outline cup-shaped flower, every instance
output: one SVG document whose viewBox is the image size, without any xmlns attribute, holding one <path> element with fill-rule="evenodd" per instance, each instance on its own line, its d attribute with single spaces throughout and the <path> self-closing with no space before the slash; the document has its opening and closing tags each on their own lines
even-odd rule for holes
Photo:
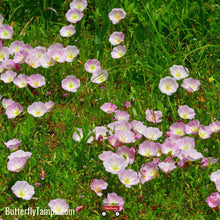
<svg viewBox="0 0 220 220">
<path fill-rule="evenodd" d="M 220 132 L 220 121 L 216 121 L 212 122 L 210 125 L 209 123 L 209 127 L 212 131 L 213 132 L 215 133 Z"/>
<path fill-rule="evenodd" d="M 6 111 L 6 115 L 7 115 L 9 119 L 17 117 L 23 110 L 23 108 L 19 103 L 15 102 L 11 104 L 7 107 Z"/>
<path fill-rule="evenodd" d="M 203 156 L 203 155 L 195 149 L 185 149 L 187 150 L 182 150 L 181 155 L 182 153 L 183 158 L 187 161 L 196 161 L 204 157 Z"/>
<path fill-rule="evenodd" d="M 111 53 L 112 58 L 114 59 L 118 59 L 125 55 L 126 53 L 126 47 L 124 46 L 119 45 L 119 46 L 114 47 Z"/>
<path fill-rule="evenodd" d="M 56 198 L 58 199 L 50 200 L 50 201 L 48 205 L 51 209 L 56 215 L 62 215 L 66 213 L 68 211 L 69 207 L 69 206 L 64 199 L 62 199 Z"/>
<path fill-rule="evenodd" d="M 8 47 L 4 47 L 0 45 L 0 61 L 4 61 L 2 60 L 7 59 L 9 58 L 9 48 Z"/>
<path fill-rule="evenodd" d="M 129 164 L 132 164 L 134 161 L 135 154 L 135 150 L 134 148 L 130 148 L 126 146 L 122 146 L 118 148 L 117 153 L 118 155 L 122 156 L 127 160 L 125 161 Z"/>
<path fill-rule="evenodd" d="M 79 51 L 76 46 L 68 46 L 65 48 L 66 58 L 66 62 L 73 62 L 74 58 L 78 55 Z"/>
<path fill-rule="evenodd" d="M 166 139 L 161 146 L 161 153 L 163 154 L 167 154 L 171 153 L 170 154 L 175 156 L 179 153 L 178 152 L 180 149 L 178 145 L 172 141 L 168 139 Z"/>
<path fill-rule="evenodd" d="M 55 44 L 50 45 L 47 51 L 50 55 L 54 50 L 64 49 L 62 48 L 64 48 L 63 44 L 59 43 L 55 43 Z"/>
<path fill-rule="evenodd" d="M 131 130 L 131 126 L 129 122 L 127 121 L 129 120 L 120 120 L 118 121 L 113 122 L 109 124 L 108 125 L 108 126 L 110 129 L 115 131 L 120 130 Z"/>
<path fill-rule="evenodd" d="M 210 196 L 206 198 L 206 203 L 207 203 L 209 207 L 214 208 L 220 206 L 220 194 L 217 192 L 213 192 Z"/>
<path fill-rule="evenodd" d="M 39 46 L 35 47 L 32 51 L 31 54 L 34 55 L 39 58 L 39 60 L 42 58 L 43 54 L 47 53 L 46 52 L 46 48 L 41 46 Z"/>
<path fill-rule="evenodd" d="M 80 80 L 78 79 L 74 76 L 72 76 L 68 75 L 65 79 L 62 80 L 61 85 L 64 90 L 71 92 L 77 92 L 77 91 L 80 86 Z"/>
<path fill-rule="evenodd" d="M 45 68 L 47 68 L 54 65 L 55 64 L 55 60 L 52 58 L 51 54 L 47 52 L 48 53 L 44 53 L 41 58 L 40 61 L 41 66 Z"/>
<path fill-rule="evenodd" d="M 10 26 L 6 24 L 4 25 L 0 25 L 0 39 L 11 39 L 12 36 L 14 31 L 13 30 L 12 26 Z"/>
<path fill-rule="evenodd" d="M 28 84 L 28 77 L 24 74 L 19 74 L 13 81 L 14 84 L 20 88 L 23 88 L 27 86 Z"/>
<path fill-rule="evenodd" d="M 114 135 L 110 135 L 107 139 L 108 139 L 110 145 L 116 148 L 117 147 L 120 145 L 120 142 L 115 135 L 114 133 Z"/>
<path fill-rule="evenodd" d="M 93 179 L 92 184 L 91 182 L 90 187 L 98 196 L 102 196 L 102 195 L 101 191 L 107 189 L 108 183 L 101 179 Z"/>
<path fill-rule="evenodd" d="M 9 51 L 11 55 L 15 54 L 22 50 L 24 47 L 24 43 L 25 42 L 16 40 L 14 41 L 10 44 Z"/>
<path fill-rule="evenodd" d="M 147 128 L 146 128 L 142 134 L 148 139 L 151 140 L 157 140 L 162 136 L 163 132 L 160 131 L 159 128 L 153 127 L 149 127 Z"/>
<path fill-rule="evenodd" d="M 147 127 L 143 124 L 143 122 L 135 120 L 134 120 L 130 122 L 130 124 L 132 127 L 133 131 L 137 133 L 142 134 Z"/>
<path fill-rule="evenodd" d="M 162 122 L 162 119 L 159 118 L 163 116 L 163 115 L 161 111 L 155 111 L 148 109 L 147 109 L 145 113 L 146 115 L 146 119 L 150 122 L 154 123 L 158 123 Z"/>
<path fill-rule="evenodd" d="M 2 63 L 3 68 L 9 70 L 10 70 L 14 68 L 16 68 L 16 63 L 11 59 L 6 59 L 8 60 L 3 60 Z"/>
<path fill-rule="evenodd" d="M 69 21 L 71 23 L 76 23 L 81 20 L 82 16 L 83 18 L 83 14 L 79 9 L 73 8 L 75 9 L 69 9 L 66 14 L 66 18 L 68 22 Z"/>
<path fill-rule="evenodd" d="M 9 140 L 9 141 L 4 143 L 6 147 L 13 150 L 17 149 L 20 145 L 22 141 L 17 140 L 19 139 L 13 138 L 15 139 Z"/>
<path fill-rule="evenodd" d="M 150 141 L 144 141 L 143 143 L 139 145 L 139 148 L 138 153 L 143 156 L 147 157 L 151 157 L 156 156 L 159 149 L 160 149 L 160 145 L 161 144 Z"/>
<path fill-rule="evenodd" d="M 45 77 L 40 74 L 32 74 L 32 75 L 28 77 L 28 83 L 31 87 L 36 88 L 43 86 L 46 84 L 45 79 Z"/>
<path fill-rule="evenodd" d="M 74 8 L 79 10 L 82 11 L 87 7 L 87 0 L 73 0 L 70 4 L 70 8 L 73 9 L 74 9 Z"/>
<path fill-rule="evenodd" d="M 99 159 L 103 161 L 104 162 L 108 157 L 109 159 L 112 155 L 116 154 L 111 151 L 104 151 L 99 155 Z"/>
<path fill-rule="evenodd" d="M 30 200 L 34 194 L 34 192 L 35 194 L 34 187 L 27 182 L 25 181 L 18 181 L 11 187 L 13 188 L 11 188 L 14 194 L 19 198 L 21 198 L 25 200 Z"/>
<path fill-rule="evenodd" d="M 104 140 L 105 139 L 107 138 L 107 134 L 106 134 L 108 130 L 106 127 L 102 126 L 98 126 L 94 128 L 93 131 L 95 134 L 95 138 L 97 141 L 99 137 L 102 136 Z"/>
<path fill-rule="evenodd" d="M 161 162 L 159 163 L 158 164 L 159 169 L 160 168 L 162 172 L 166 173 L 170 173 L 172 170 L 176 168 L 175 163 L 171 162 Z"/>
<path fill-rule="evenodd" d="M 104 103 L 100 108 L 101 110 L 109 114 L 110 113 L 116 112 L 115 111 L 117 107 L 117 106 L 111 103 Z"/>
<path fill-rule="evenodd" d="M 74 35 L 76 31 L 75 28 L 75 26 L 73 25 L 69 25 L 67 26 L 63 26 L 60 30 L 60 35 L 63 37 L 70 37 Z"/>
<path fill-rule="evenodd" d="M 35 117 L 40 117 L 44 115 L 47 111 L 47 108 L 45 104 L 41 102 L 35 102 L 33 103 L 29 106 L 28 106 L 27 110 L 29 114 L 33 115 Z"/>
<path fill-rule="evenodd" d="M 30 67 L 35 68 L 39 68 L 37 67 L 41 66 L 41 65 L 39 57 L 34 54 L 29 54 L 25 60 L 25 61 Z"/>
<path fill-rule="evenodd" d="M 16 151 L 11 153 L 8 157 L 9 161 L 10 160 L 14 158 L 25 158 L 26 160 L 30 158 L 32 154 L 31 152 L 26 151 L 26 152 L 22 150 L 18 150 Z"/>
<path fill-rule="evenodd" d="M 160 91 L 165 94 L 170 96 L 171 95 L 177 91 L 178 87 L 178 82 L 177 84 L 176 79 L 173 78 L 168 76 L 168 77 L 163 78 L 160 80 L 159 87 Z"/>
<path fill-rule="evenodd" d="M 122 156 L 117 155 L 117 154 L 114 153 L 110 156 L 112 157 L 108 157 L 106 160 L 105 159 L 103 164 L 107 172 L 109 172 L 113 174 L 118 174 L 118 172 L 125 169 L 128 164 L 127 165 L 126 159 Z"/>
<path fill-rule="evenodd" d="M 117 45 L 124 41 L 124 36 L 123 32 L 114 32 L 110 35 L 109 40 L 109 42 L 113 45 Z"/>
<path fill-rule="evenodd" d="M 54 102 L 52 101 L 47 101 L 49 102 L 45 102 L 45 106 L 47 107 L 47 112 L 51 111 L 54 105 Z"/>
<path fill-rule="evenodd" d="M 199 80 L 196 80 L 190 77 L 191 78 L 184 79 L 184 80 L 181 86 L 182 87 L 188 91 L 189 92 L 194 92 L 199 90 L 199 88 L 200 84 L 201 84 Z"/>
<path fill-rule="evenodd" d="M 16 103 L 11 99 L 7 99 L 3 98 L 2 100 L 2 104 L 4 109 L 7 109 L 8 106 L 14 103 Z"/>
<path fill-rule="evenodd" d="M 115 119 L 119 121 L 121 120 L 125 120 L 129 121 L 130 117 L 130 114 L 124 111 L 118 110 L 116 110 L 115 113 Z"/>
<path fill-rule="evenodd" d="M 170 69 L 171 74 L 176 80 L 180 80 L 186 78 L 188 75 L 188 69 L 185 67 L 181 65 L 173 65 Z"/>
<path fill-rule="evenodd" d="M 195 141 L 193 137 L 185 137 L 178 139 L 176 142 L 177 146 L 181 149 L 184 150 L 188 149 L 192 149 L 195 148 Z"/>
<path fill-rule="evenodd" d="M 191 121 L 187 124 L 185 126 L 185 130 L 186 134 L 197 134 L 200 128 L 200 122 L 198 120 L 195 120 Z"/>
<path fill-rule="evenodd" d="M 195 117 L 195 113 L 193 109 L 186 105 L 182 105 L 184 106 L 180 106 L 178 109 L 178 113 L 181 118 L 186 119 L 193 119 Z"/>
<path fill-rule="evenodd" d="M 11 159 L 10 159 L 7 164 L 7 168 L 8 170 L 13 172 L 17 172 L 21 171 L 24 167 L 27 160 L 25 157 L 15 157 Z"/>
<path fill-rule="evenodd" d="M 199 137 L 203 139 L 207 139 L 210 138 L 210 137 L 212 133 L 212 131 L 209 126 L 200 125 L 199 132 L 198 130 Z"/>
<path fill-rule="evenodd" d="M 50 54 L 51 54 L 51 56 L 54 60 L 55 61 L 60 63 L 64 63 L 66 60 L 66 52 L 65 48 L 61 48 L 63 49 L 56 49 L 52 50 Z"/>
<path fill-rule="evenodd" d="M 216 171 L 211 173 L 210 177 L 211 181 L 216 182 L 219 178 L 220 180 L 220 169 Z"/>
<path fill-rule="evenodd" d="M 122 197 L 117 195 L 116 193 L 108 193 L 107 196 L 107 198 L 103 200 L 103 204 L 105 205 L 112 206 L 116 205 L 114 206 L 118 206 L 120 207 L 119 210 L 120 208 L 119 212 L 120 211 L 122 210 L 124 205 L 124 201 Z"/>
<path fill-rule="evenodd" d="M 98 84 L 102 83 L 107 80 L 108 76 L 108 72 L 105 70 L 99 70 L 101 71 L 97 73 L 93 73 L 92 78 L 91 76 L 91 81 L 94 83 Z"/>
<path fill-rule="evenodd" d="M 0 79 L 5 83 L 9 83 L 13 81 L 17 74 L 16 72 L 12 71 L 6 71 L 5 73 L 1 74 Z"/>
<path fill-rule="evenodd" d="M 93 60 L 87 60 L 87 61 L 84 66 L 85 66 L 85 70 L 90 73 L 100 73 L 101 69 L 101 66 L 99 61 L 95 59 L 91 59 Z"/>
<path fill-rule="evenodd" d="M 113 24 L 115 24 L 119 23 L 119 21 L 125 18 L 126 14 L 126 12 L 121 8 L 114 8 L 108 15 L 110 20 L 111 20 Z"/>
<path fill-rule="evenodd" d="M 117 130 L 115 133 L 115 135 L 120 142 L 123 143 L 134 143 L 135 141 L 135 136 L 133 132 L 129 130 Z"/>
<path fill-rule="evenodd" d="M 140 180 L 139 180 L 137 172 L 136 172 L 131 169 L 127 169 L 129 170 L 121 170 L 118 174 L 119 179 L 127 188 L 131 188 L 132 185 L 136 185 L 138 184 Z"/>
<path fill-rule="evenodd" d="M 78 142 L 82 142 L 81 141 L 83 137 L 83 133 L 82 128 L 76 128 L 76 131 L 74 131 L 73 136 L 72 138 L 74 138 L 72 139 Z"/>
<path fill-rule="evenodd" d="M 141 167 L 139 174 L 138 174 L 142 184 L 149 181 L 155 177 L 158 172 L 158 169 L 157 162 L 149 162 L 147 163 Z"/>
<path fill-rule="evenodd" d="M 170 131 L 166 133 L 168 134 L 166 135 L 170 135 L 175 134 L 181 136 L 185 135 L 185 124 L 182 122 L 176 122 L 178 123 L 173 123 L 170 127 Z"/>
<path fill-rule="evenodd" d="M 13 61 L 18 64 L 18 63 L 22 64 L 26 62 L 25 61 L 27 57 L 29 54 L 27 51 L 23 50 L 20 51 L 14 55 L 14 57 Z"/>
</svg>

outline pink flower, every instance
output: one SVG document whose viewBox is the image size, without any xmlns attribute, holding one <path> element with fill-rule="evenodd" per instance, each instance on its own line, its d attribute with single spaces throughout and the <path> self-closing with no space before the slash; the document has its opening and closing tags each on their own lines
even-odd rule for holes
<svg viewBox="0 0 220 220">
<path fill-rule="evenodd" d="M 70 37 L 74 35 L 76 31 L 75 28 L 75 26 L 71 25 L 67 25 L 69 26 L 63 26 L 60 30 L 60 35 L 63 37 Z"/>
<path fill-rule="evenodd" d="M 219 178 L 220 180 L 220 169 L 216 171 L 211 173 L 210 177 L 211 181 L 216 182 Z"/>
<path fill-rule="evenodd" d="M 121 8 L 114 8 L 109 14 L 109 16 L 108 14 L 110 20 L 111 20 L 113 24 L 115 24 L 119 23 L 119 21 L 125 18 L 126 14 L 126 12 Z"/>
<path fill-rule="evenodd" d="M 119 147 L 117 151 L 117 155 L 123 156 L 126 160 L 126 161 L 128 164 L 132 164 L 134 162 L 135 152 L 135 148 L 131 148 L 124 146 L 120 146 L 122 147 Z"/>
<path fill-rule="evenodd" d="M 115 119 L 119 121 L 120 120 L 127 120 L 127 122 L 130 118 L 130 114 L 124 111 L 118 110 L 116 110 L 115 113 Z"/>
<path fill-rule="evenodd" d="M 76 46 L 68 46 L 65 48 L 66 58 L 66 62 L 73 62 L 74 58 L 78 55 L 79 51 Z"/>
<path fill-rule="evenodd" d="M 36 56 L 37 58 L 38 56 L 39 61 L 42 57 L 44 53 L 45 55 L 46 51 L 46 48 L 41 46 L 38 46 L 33 49 L 31 54 Z"/>
<path fill-rule="evenodd" d="M 58 199 L 50 200 L 50 201 L 48 205 L 51 209 L 56 215 L 62 215 L 68 211 L 69 207 L 69 206 L 64 199 L 62 199 L 56 198 Z"/>
<path fill-rule="evenodd" d="M 199 132 L 199 137 L 203 139 L 207 139 L 210 138 L 210 137 L 212 133 L 212 131 L 209 127 L 209 126 L 200 125 L 199 131 L 198 134 Z"/>
<path fill-rule="evenodd" d="M 11 104 L 7 107 L 6 111 L 6 115 L 7 115 L 9 119 L 17 117 L 23 110 L 23 108 L 19 103 L 15 102 Z"/>
<path fill-rule="evenodd" d="M 63 44 L 58 43 L 50 45 L 47 51 L 51 56 L 51 54 L 52 52 L 56 50 L 63 49 L 64 48 Z"/>
<path fill-rule="evenodd" d="M 95 127 L 93 131 L 95 134 L 95 138 L 97 141 L 100 135 L 101 137 L 102 135 L 103 139 L 107 139 L 107 134 L 106 134 L 108 130 L 106 127 L 102 126 L 99 126 Z"/>
<path fill-rule="evenodd" d="M 6 71 L 5 73 L 1 74 L 0 79 L 5 83 L 9 83 L 13 81 L 17 74 L 16 72 L 10 71 Z"/>
<path fill-rule="evenodd" d="M 80 210 L 84 208 L 84 206 L 79 206 L 74 209 L 79 212 Z"/>
<path fill-rule="evenodd" d="M 69 9 L 66 14 L 67 21 L 71 22 L 72 23 L 76 23 L 81 20 L 82 16 L 83 18 L 83 14 L 79 9 L 73 8 L 75 9 Z"/>
<path fill-rule="evenodd" d="M 13 172 L 17 172 L 21 171 L 24 167 L 27 160 L 25 157 L 15 157 L 11 159 L 10 159 L 7 164 L 7 168 L 8 170 Z"/>
<path fill-rule="evenodd" d="M 102 193 L 99 191 L 107 189 L 108 184 L 103 180 L 101 179 L 93 179 L 92 184 L 91 182 L 90 187 L 98 196 L 102 196 Z"/>
<path fill-rule="evenodd" d="M 108 72 L 105 70 L 99 70 L 101 71 L 97 73 L 93 73 L 92 78 L 91 76 L 91 81 L 94 83 L 99 84 L 107 80 L 108 76 Z"/>
<path fill-rule="evenodd" d="M 107 196 L 107 198 L 103 200 L 104 205 L 108 206 L 112 206 L 115 205 L 120 206 L 120 211 L 122 210 L 124 205 L 124 201 L 122 197 L 117 195 L 116 193 L 108 193 Z"/>
<path fill-rule="evenodd" d="M 186 119 L 193 119 L 195 117 L 195 113 L 193 109 L 188 107 L 187 105 L 182 105 L 184 106 L 180 106 L 178 110 L 178 113 L 181 118 Z"/>
<path fill-rule="evenodd" d="M 123 32 L 114 32 L 110 35 L 109 40 L 109 42 L 113 45 L 117 45 L 124 41 L 124 36 Z"/>
<path fill-rule="evenodd" d="M 0 61 L 4 61 L 2 60 L 7 59 L 9 58 L 9 48 L 8 47 L 4 47 L 0 45 Z"/>
<path fill-rule="evenodd" d="M 93 60 L 87 60 L 87 61 L 84 66 L 85 66 L 85 70 L 90 73 L 99 73 L 101 70 L 101 66 L 99 61 L 95 59 L 91 59 Z"/>
<path fill-rule="evenodd" d="M 131 169 L 127 169 L 129 170 L 121 170 L 118 174 L 119 179 L 127 188 L 131 188 L 132 185 L 136 185 L 138 184 L 140 180 L 139 180 L 137 172 L 136 172 Z"/>
<path fill-rule="evenodd" d="M 16 40 L 14 41 L 10 44 L 9 51 L 11 55 L 12 53 L 12 55 L 17 53 L 21 51 L 24 47 L 24 43 L 25 42 Z"/>
<path fill-rule="evenodd" d="M 158 155 L 157 154 L 158 150 L 160 150 L 160 145 L 161 144 L 150 141 L 144 141 L 143 143 L 139 145 L 139 149 L 138 153 L 143 156 L 148 157 L 152 156 L 151 157 Z"/>
<path fill-rule="evenodd" d="M 104 103 L 100 108 L 101 110 L 107 113 L 111 113 L 115 112 L 115 111 L 117 107 L 117 106 L 111 103 Z"/>
<path fill-rule="evenodd" d="M 6 59 L 8 60 L 3 60 L 2 63 L 3 68 L 9 70 L 10 70 L 14 68 L 16 68 L 16 63 L 11 59 Z"/>
<path fill-rule="evenodd" d="M 40 60 L 39 57 L 34 54 L 30 54 L 26 57 L 25 61 L 29 66 L 33 68 L 37 68 L 41 66 Z"/>
<path fill-rule="evenodd" d="M 31 87 L 36 88 L 38 88 L 45 85 L 46 84 L 45 79 L 45 77 L 40 74 L 32 74 L 32 75 L 28 77 L 28 83 Z"/>
<path fill-rule="evenodd" d="M 189 148 L 189 149 L 184 150 L 183 149 L 181 153 L 184 159 L 188 161 L 196 161 L 204 157 L 203 156 L 203 155 L 195 149 L 193 149 Z"/>
<path fill-rule="evenodd" d="M 185 135 L 185 124 L 182 122 L 178 122 L 173 124 L 170 126 L 170 132 L 167 132 L 168 136 L 169 135 L 175 134 L 181 136 Z"/>
<path fill-rule="evenodd" d="M 14 158 L 25 158 L 26 160 L 30 158 L 32 154 L 33 153 L 26 151 L 28 152 L 26 152 L 22 150 L 18 150 L 16 151 L 11 153 L 8 157 L 9 161 L 10 160 Z"/>
<path fill-rule="evenodd" d="M 99 155 L 99 159 L 103 161 L 104 162 L 108 157 L 109 159 L 112 155 L 116 154 L 111 151 L 104 151 Z"/>
<path fill-rule="evenodd" d="M 209 197 L 206 198 L 206 203 L 207 203 L 209 207 L 214 208 L 220 206 L 220 194 L 216 192 L 212 193 Z"/>
<path fill-rule="evenodd" d="M 133 132 L 129 130 L 117 130 L 115 133 L 115 135 L 120 142 L 123 143 L 134 143 L 135 141 L 135 136 Z"/>
<path fill-rule="evenodd" d="M 74 76 L 72 76 L 68 75 L 65 79 L 62 80 L 61 84 L 63 89 L 70 92 L 77 92 L 77 91 L 80 86 L 80 80 L 78 79 Z"/>
<path fill-rule="evenodd" d="M 54 65 L 55 64 L 55 60 L 52 58 L 51 54 L 47 52 L 48 53 L 44 53 L 41 58 L 40 61 L 40 65 L 45 68 L 47 68 Z"/>
<path fill-rule="evenodd" d="M 181 86 L 182 87 L 188 91 L 189 92 L 194 92 L 199 90 L 199 88 L 200 84 L 201 84 L 199 80 L 196 80 L 190 77 L 191 78 L 184 79 L 184 80 Z"/>
<path fill-rule="evenodd" d="M 14 59 L 13 59 L 15 63 L 20 63 L 21 64 L 25 63 L 25 61 L 26 59 L 29 54 L 27 51 L 23 50 L 21 50 L 21 51 L 17 53 L 14 55 Z"/>
<path fill-rule="evenodd" d="M 125 55 L 126 53 L 126 47 L 124 46 L 119 46 L 121 45 L 114 47 L 111 53 L 112 58 L 114 59 L 118 59 Z"/>
<path fill-rule="evenodd" d="M 126 103 L 125 101 L 125 107 L 127 110 L 130 106 L 131 108 L 131 103 L 127 101 Z"/>
<path fill-rule="evenodd" d="M 172 170 L 176 168 L 175 164 L 173 162 L 169 163 L 171 162 L 160 162 L 159 164 L 158 162 L 158 166 L 162 171 L 162 172 L 166 173 L 170 173 Z"/>
<path fill-rule="evenodd" d="M 161 111 L 155 111 L 148 109 L 147 109 L 145 113 L 146 115 L 146 119 L 151 122 L 154 123 L 158 123 L 162 122 L 162 119 L 159 118 L 163 116 L 163 115 Z"/>
<path fill-rule="evenodd" d="M 177 91 L 179 85 L 178 84 L 176 81 L 176 79 L 172 78 L 168 76 L 168 77 L 163 78 L 161 79 L 159 84 L 159 88 L 162 93 L 166 93 L 165 94 L 170 96 L 171 95 Z"/>
<path fill-rule="evenodd" d="M 80 9 L 78 10 L 83 11 L 87 6 L 87 1 L 85 0 L 73 0 L 70 4 L 70 8 L 72 9 L 76 8 L 74 9 Z"/>
<path fill-rule="evenodd" d="M 11 188 L 14 194 L 19 198 L 21 198 L 25 200 L 30 200 L 34 194 L 34 192 L 35 194 L 34 187 L 27 182 L 25 181 L 18 181 L 11 187 L 13 188 Z"/>
<path fill-rule="evenodd" d="M 66 60 L 66 51 L 63 47 L 62 49 L 56 49 L 52 50 L 50 54 L 51 54 L 51 56 L 54 60 L 55 61 L 60 63 L 64 63 Z"/>
<path fill-rule="evenodd" d="M 4 109 L 7 109 L 8 106 L 16 102 L 12 101 L 14 100 L 8 99 L 3 98 L 2 100 L 2 104 Z"/>
<path fill-rule="evenodd" d="M 144 123 L 136 120 L 132 120 L 134 121 L 130 122 L 130 124 L 132 127 L 133 131 L 137 133 L 142 134 L 147 127 L 143 124 Z"/>
<path fill-rule="evenodd" d="M 188 75 L 188 69 L 186 67 L 179 65 L 173 65 L 170 69 L 171 74 L 176 80 L 180 80 L 186 78 Z"/>
<path fill-rule="evenodd" d="M 42 116 L 48 111 L 46 105 L 44 103 L 40 102 L 35 102 L 33 103 L 29 106 L 28 106 L 27 110 L 29 114 L 33 115 L 35 117 L 40 117 Z"/>
<path fill-rule="evenodd" d="M 4 25 L 0 25 L 0 39 L 11 39 L 12 36 L 14 31 L 13 32 L 13 27 L 6 24 Z"/>
<path fill-rule="evenodd" d="M 104 160 L 103 164 L 107 172 L 109 172 L 113 174 L 118 174 L 118 172 L 125 169 L 127 165 L 127 163 L 124 157 L 118 155 L 114 153 L 110 156 L 112 157 L 109 157 L 105 160 Z"/>
<path fill-rule="evenodd" d="M 142 166 L 139 173 L 139 177 L 141 181 L 142 184 L 149 181 L 155 177 L 156 177 L 156 175 L 158 172 L 157 162 L 149 162 L 144 165 L 142 165 Z"/>
<path fill-rule="evenodd" d="M 19 74 L 13 81 L 14 84 L 20 88 L 23 88 L 27 86 L 28 82 L 28 77 L 24 74 Z"/>
<path fill-rule="evenodd" d="M 185 124 L 185 128 L 186 134 L 197 134 L 199 130 L 200 126 L 200 122 L 197 120 L 192 120 L 194 121 L 190 121 L 186 126 Z"/>
<path fill-rule="evenodd" d="M 159 128 L 153 127 L 149 127 L 145 129 L 142 134 L 148 139 L 151 140 L 157 140 L 162 136 L 163 132 L 160 131 Z"/>
<path fill-rule="evenodd" d="M 45 105 L 47 109 L 47 112 L 51 111 L 54 105 L 54 102 L 52 101 L 47 101 L 49 102 L 45 102 Z"/>
<path fill-rule="evenodd" d="M 82 128 L 76 128 L 76 130 L 73 134 L 73 138 L 72 136 L 73 140 L 74 140 L 78 142 L 82 142 L 81 141 L 83 137 L 83 135 Z"/>
<path fill-rule="evenodd" d="M 195 148 L 195 141 L 193 137 L 185 137 L 178 139 L 176 142 L 176 143 L 178 147 L 179 148 L 183 150 L 187 149 L 191 149 Z"/>
<path fill-rule="evenodd" d="M 163 154 L 167 154 L 171 153 L 171 155 L 176 156 L 179 150 L 180 149 L 178 145 L 169 139 L 167 138 L 163 143 L 161 146 L 161 153 Z"/>
<path fill-rule="evenodd" d="M 216 133 L 220 132 L 220 121 L 216 121 L 212 122 L 210 125 L 209 123 L 209 127 L 212 131 L 212 132 Z"/>
<path fill-rule="evenodd" d="M 17 149 L 20 145 L 22 141 L 17 140 L 19 139 L 13 138 L 15 139 L 9 140 L 9 141 L 4 143 L 6 147 L 13 150 Z"/>
<path fill-rule="evenodd" d="M 130 130 L 131 128 L 131 126 L 127 120 L 121 120 L 113 122 L 109 124 L 108 123 L 108 127 L 112 130 L 116 131 L 121 130 Z"/>
</svg>

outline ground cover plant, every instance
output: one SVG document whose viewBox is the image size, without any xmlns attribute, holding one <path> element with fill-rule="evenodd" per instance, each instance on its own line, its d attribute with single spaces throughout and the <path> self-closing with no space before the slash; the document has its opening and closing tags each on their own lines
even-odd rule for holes
<svg viewBox="0 0 220 220">
<path fill-rule="evenodd" d="M 53 219 L 219 219 L 220 191 L 219 149 L 220 135 L 220 116 L 219 37 L 219 5 L 217 1 L 170 1 L 153 0 L 119 1 L 88 1 L 84 0 L 62 1 L 10 1 L 2 0 L 0 7 L 0 139 L 1 143 L 0 204 L 0 218 L 5 219 L 52 219 L 50 214 L 40 215 L 32 212 L 25 215 L 12 212 L 16 209 L 29 210 L 53 210 Z M 114 212 L 106 211 L 106 217 L 102 216 L 103 208 L 105 204 L 118 206 L 120 216 L 116 217 Z M 72 214 L 67 210 L 75 210 Z"/>
</svg>

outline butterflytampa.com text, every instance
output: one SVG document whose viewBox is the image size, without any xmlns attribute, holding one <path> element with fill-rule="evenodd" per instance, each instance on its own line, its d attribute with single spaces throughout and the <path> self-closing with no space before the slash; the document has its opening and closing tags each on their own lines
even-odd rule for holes
<svg viewBox="0 0 220 220">
<path fill-rule="evenodd" d="M 6 207 L 5 210 L 5 215 L 19 216 L 24 215 L 36 216 L 37 215 L 48 215 L 50 216 L 57 215 L 53 210 L 49 209 L 41 209 L 40 207 L 32 208 L 30 207 L 26 209 L 16 208 L 12 208 Z M 75 210 L 73 209 L 69 209 L 69 210 L 62 214 L 63 215 L 73 215 L 75 214 Z"/>
</svg>

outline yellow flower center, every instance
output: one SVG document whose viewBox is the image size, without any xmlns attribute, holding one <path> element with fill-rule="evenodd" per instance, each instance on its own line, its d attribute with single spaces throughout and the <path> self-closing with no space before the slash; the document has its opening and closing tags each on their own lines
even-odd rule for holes
<svg viewBox="0 0 220 220">
<path fill-rule="evenodd" d="M 55 210 L 56 213 L 61 213 L 62 211 L 62 207 L 60 206 L 56 206 L 54 210 Z"/>
<path fill-rule="evenodd" d="M 34 82 L 33 84 L 34 86 L 38 86 L 40 84 L 38 82 Z"/>
<path fill-rule="evenodd" d="M 70 89 L 74 88 L 74 84 L 73 83 L 69 83 L 68 86 L 69 90 Z"/>
<path fill-rule="evenodd" d="M 4 57 L 4 53 L 2 51 L 0 54 L 0 59 L 3 59 Z"/>
<path fill-rule="evenodd" d="M 36 110 L 35 112 L 35 116 L 36 114 L 37 116 L 41 114 L 41 111 L 40 110 Z"/>
<path fill-rule="evenodd" d="M 34 62 L 30 62 L 30 65 L 31 67 L 35 67 L 36 64 Z"/>
<path fill-rule="evenodd" d="M 79 15 L 76 14 L 72 15 L 72 19 L 75 20 L 79 19 L 78 18 L 78 16 Z"/>
<path fill-rule="evenodd" d="M 176 131 L 176 135 L 177 133 L 180 137 L 183 133 L 183 131 L 181 129 L 177 129 Z"/>
<path fill-rule="evenodd" d="M 124 183 L 127 184 L 131 183 L 130 182 L 130 180 L 126 178 L 125 180 L 124 178 Z"/>
<path fill-rule="evenodd" d="M 166 85 L 165 88 L 165 90 L 170 91 L 171 89 L 171 85 Z"/>
<path fill-rule="evenodd" d="M 118 166 L 116 165 L 111 168 L 115 171 L 119 170 L 118 169 Z"/>
<path fill-rule="evenodd" d="M 9 32 L 5 30 L 4 32 L 3 30 L 3 35 L 4 37 L 8 37 L 10 33 Z"/>
<path fill-rule="evenodd" d="M 26 194 L 22 191 L 21 191 L 17 194 L 21 197 L 24 197 L 25 195 Z"/>
<path fill-rule="evenodd" d="M 20 113 L 19 109 L 17 109 L 13 111 L 13 115 L 16 116 Z"/>
<path fill-rule="evenodd" d="M 179 78 L 181 77 L 181 72 L 177 71 L 176 73 L 176 77 Z"/>
<path fill-rule="evenodd" d="M 155 169 L 151 169 L 149 175 L 151 177 L 156 175 L 156 170 Z"/>
</svg>

